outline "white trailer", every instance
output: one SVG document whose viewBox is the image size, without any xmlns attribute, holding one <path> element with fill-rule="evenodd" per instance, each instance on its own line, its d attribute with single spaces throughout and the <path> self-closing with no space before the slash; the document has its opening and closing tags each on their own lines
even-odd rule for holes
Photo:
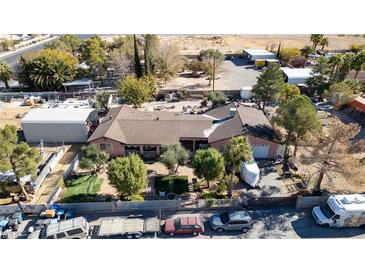
<svg viewBox="0 0 365 274">
<path fill-rule="evenodd" d="M 242 100 L 248 100 L 252 98 L 253 96 L 252 90 L 252 86 L 243 86 L 245 87 L 241 87 L 240 96 Z"/>
<path fill-rule="evenodd" d="M 128 239 L 135 238 L 137 239 L 142 237 L 143 234 L 152 233 L 156 233 L 160 232 L 160 220 L 156 217 L 150 217 L 144 218 L 140 216 L 130 216 L 128 217 L 104 217 L 101 219 L 101 223 L 99 227 L 98 234 L 99 237 L 103 237 L 124 236 L 128 238 Z"/>
<path fill-rule="evenodd" d="M 365 227 L 365 195 L 359 194 L 351 194 L 347 195 L 333 195 L 328 198 L 326 205 L 314 207 L 312 211 L 312 214 L 317 224 L 318 224 L 324 227 L 334 227 L 338 228 L 343 227 Z"/>
</svg>

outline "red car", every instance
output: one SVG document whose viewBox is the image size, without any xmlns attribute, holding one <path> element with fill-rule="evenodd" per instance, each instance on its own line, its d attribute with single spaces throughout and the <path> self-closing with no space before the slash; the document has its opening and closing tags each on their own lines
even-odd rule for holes
<svg viewBox="0 0 365 274">
<path fill-rule="evenodd" d="M 197 235 L 204 232 L 204 227 L 203 223 L 200 218 L 201 217 L 195 216 L 183 216 L 185 217 L 180 217 L 173 219 L 169 219 L 165 221 L 164 230 L 165 233 L 170 235 L 172 236 L 176 234 L 192 234 L 196 236 Z"/>
</svg>

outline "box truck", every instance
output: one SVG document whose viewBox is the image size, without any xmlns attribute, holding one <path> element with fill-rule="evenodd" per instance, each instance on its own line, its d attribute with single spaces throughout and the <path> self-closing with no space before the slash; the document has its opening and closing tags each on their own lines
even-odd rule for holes
<svg viewBox="0 0 365 274">
<path fill-rule="evenodd" d="M 313 208 L 312 214 L 317 224 L 324 227 L 333 227 L 337 228 L 344 227 L 361 227 L 365 228 L 365 195 L 359 194 L 351 194 L 347 195 L 334 195 L 330 196 L 324 206 L 318 206 Z"/>
</svg>

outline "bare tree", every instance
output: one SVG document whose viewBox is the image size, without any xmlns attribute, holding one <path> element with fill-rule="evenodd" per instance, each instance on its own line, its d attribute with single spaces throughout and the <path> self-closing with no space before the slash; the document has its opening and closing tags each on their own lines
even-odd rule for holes
<svg viewBox="0 0 365 274">
<path fill-rule="evenodd" d="M 182 65 L 182 61 L 180 56 L 179 53 L 179 49 L 177 45 L 173 44 L 162 44 L 159 49 L 158 54 L 159 55 L 157 63 L 158 71 L 158 76 L 163 79 L 164 79 L 165 83 L 176 75 L 180 69 Z"/>
<path fill-rule="evenodd" d="M 125 52 L 120 51 L 118 50 L 114 50 L 109 54 L 109 58 L 110 68 L 114 69 L 115 74 L 121 77 L 122 78 L 131 72 L 131 67 L 132 63 L 130 59 Z"/>
<path fill-rule="evenodd" d="M 329 182 L 334 182 L 333 178 L 338 175 L 340 175 L 348 181 L 357 182 L 364 168 L 360 161 L 354 154 L 364 151 L 364 141 L 353 142 L 353 138 L 360 132 L 360 127 L 355 124 L 343 124 L 340 120 L 336 119 L 330 123 L 327 131 L 322 138 L 317 139 L 312 146 L 307 148 L 308 152 L 302 155 L 300 159 L 303 164 L 311 165 L 316 171 L 308 177 L 310 178 L 316 176 L 314 191 L 320 194 L 321 190 L 321 184 L 324 178 L 328 179 Z"/>
</svg>

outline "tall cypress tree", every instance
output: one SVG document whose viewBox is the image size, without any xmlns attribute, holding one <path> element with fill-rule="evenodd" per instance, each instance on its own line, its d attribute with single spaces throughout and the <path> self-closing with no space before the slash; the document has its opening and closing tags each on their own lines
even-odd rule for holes
<svg viewBox="0 0 365 274">
<path fill-rule="evenodd" d="M 134 51 L 135 67 L 135 73 L 137 78 L 141 78 L 143 76 L 142 73 L 142 69 L 139 56 L 136 36 L 135 34 L 133 35 L 134 41 Z"/>
<path fill-rule="evenodd" d="M 152 73 L 151 68 L 150 51 L 150 42 L 151 36 L 150 34 L 146 34 L 145 37 L 145 44 L 144 55 L 145 61 L 144 66 L 145 64 L 145 74 L 148 75 Z"/>
</svg>

